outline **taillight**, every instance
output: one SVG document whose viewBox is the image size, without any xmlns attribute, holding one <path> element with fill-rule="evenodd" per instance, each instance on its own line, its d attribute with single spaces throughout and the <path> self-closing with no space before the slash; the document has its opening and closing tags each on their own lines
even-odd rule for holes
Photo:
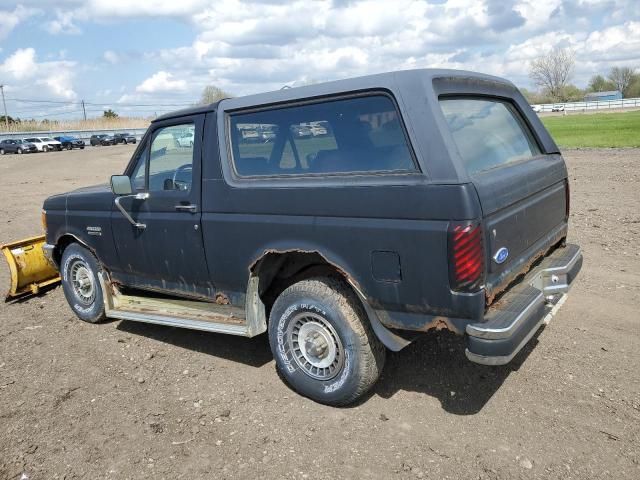
<svg viewBox="0 0 640 480">
<path fill-rule="evenodd" d="M 449 231 L 448 245 L 449 253 L 449 275 L 451 290 L 469 292 L 478 290 L 482 284 L 484 273 L 484 254 L 482 236 L 482 229 L 480 225 L 475 223 L 463 222 L 465 223 L 454 223 L 450 224 Z"/>
<path fill-rule="evenodd" d="M 566 220 L 568 221 L 570 213 L 570 186 L 568 178 L 565 181 L 565 212 Z"/>
</svg>

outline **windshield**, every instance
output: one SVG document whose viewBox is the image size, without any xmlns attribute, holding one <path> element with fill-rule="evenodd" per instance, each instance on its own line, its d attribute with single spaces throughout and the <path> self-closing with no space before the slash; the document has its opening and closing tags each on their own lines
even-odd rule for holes
<svg viewBox="0 0 640 480">
<path fill-rule="evenodd" d="M 48 142 L 52 142 L 55 141 L 55 140 L 49 137 L 45 137 L 41 140 Z"/>
</svg>

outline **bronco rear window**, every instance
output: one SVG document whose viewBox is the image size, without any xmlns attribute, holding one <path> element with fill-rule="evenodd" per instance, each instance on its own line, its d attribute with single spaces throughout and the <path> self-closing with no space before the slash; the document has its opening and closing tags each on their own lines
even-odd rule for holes
<svg viewBox="0 0 640 480">
<path fill-rule="evenodd" d="M 439 102 L 456 145 L 469 174 L 473 174 L 535 156 L 541 153 L 540 149 L 527 126 L 520 115 L 510 103 L 496 99 L 443 97 Z"/>
<path fill-rule="evenodd" d="M 235 171 L 241 176 L 319 175 L 373 172 L 403 172 L 416 170 L 403 125 L 393 100 L 386 94 L 372 94 L 347 98 L 341 98 L 244 113 L 233 113 L 229 119 L 229 132 Z"/>
</svg>

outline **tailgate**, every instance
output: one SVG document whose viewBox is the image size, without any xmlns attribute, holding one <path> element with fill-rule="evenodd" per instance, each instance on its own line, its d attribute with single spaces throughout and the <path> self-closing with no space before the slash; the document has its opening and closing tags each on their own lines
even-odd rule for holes
<svg viewBox="0 0 640 480">
<path fill-rule="evenodd" d="M 504 98 L 481 96 L 452 96 L 441 96 L 439 100 L 460 160 L 476 189 L 482 209 L 486 268 L 485 287 L 488 303 L 518 275 L 526 273 L 533 263 L 566 235 L 568 190 L 566 165 L 560 154 L 544 150 L 540 132 L 535 132 L 515 102 Z"/>
<path fill-rule="evenodd" d="M 488 299 L 492 299 L 502 289 L 518 275 L 526 273 L 534 262 L 566 235 L 567 225 L 567 174 L 564 162 L 560 154 L 533 158 L 528 161 L 496 169 L 476 175 L 473 180 L 483 209 L 483 224 L 485 235 L 487 275 L 485 284 Z"/>
</svg>

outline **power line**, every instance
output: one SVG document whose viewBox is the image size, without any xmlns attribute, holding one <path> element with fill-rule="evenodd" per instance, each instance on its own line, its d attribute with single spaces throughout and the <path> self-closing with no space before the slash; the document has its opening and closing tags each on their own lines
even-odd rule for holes
<svg viewBox="0 0 640 480">
<path fill-rule="evenodd" d="M 84 103 L 85 105 L 100 106 L 109 105 L 127 107 L 156 107 L 160 106 L 173 107 L 189 106 L 194 105 L 195 102 L 174 103 L 124 103 L 104 101 L 105 102 L 90 102 L 80 101 L 76 102 L 72 101 L 62 101 L 50 100 L 34 99 L 12 98 L 7 98 L 8 101 L 28 103 L 41 103 L 65 105 L 81 105 Z"/>
</svg>

